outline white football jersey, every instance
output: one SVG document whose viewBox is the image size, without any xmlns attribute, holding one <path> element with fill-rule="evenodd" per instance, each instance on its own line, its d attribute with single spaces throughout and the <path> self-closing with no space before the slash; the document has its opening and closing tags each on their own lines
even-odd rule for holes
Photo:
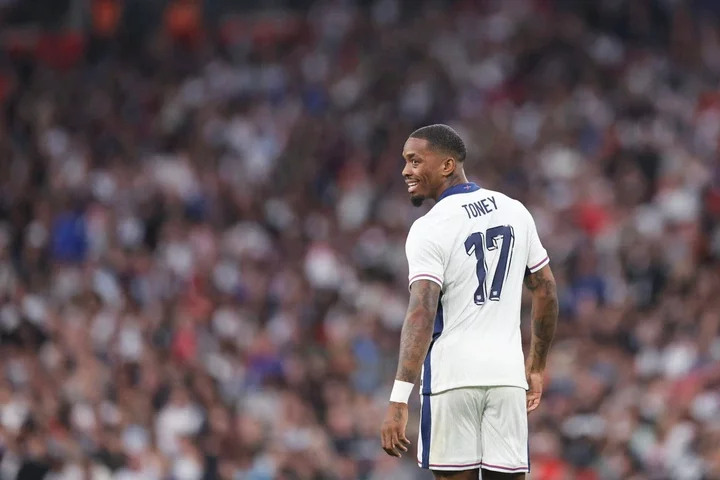
<svg viewBox="0 0 720 480">
<path fill-rule="evenodd" d="M 476 386 L 515 386 L 527 389 L 520 329 L 522 288 L 526 270 L 534 273 L 549 263 L 548 255 L 541 243 L 532 216 L 522 203 L 498 192 L 484 189 L 472 183 L 453 186 L 445 191 L 428 213 L 414 222 L 407 236 L 406 251 L 409 267 L 409 285 L 418 280 L 431 280 L 442 287 L 430 350 L 423 365 L 421 394 L 436 394 L 454 388 Z"/>
</svg>

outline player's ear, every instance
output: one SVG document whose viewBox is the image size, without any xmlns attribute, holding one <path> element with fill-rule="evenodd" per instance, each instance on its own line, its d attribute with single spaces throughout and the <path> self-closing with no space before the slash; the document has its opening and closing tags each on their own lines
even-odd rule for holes
<svg viewBox="0 0 720 480">
<path fill-rule="evenodd" d="M 448 177 L 453 174 L 456 168 L 456 163 L 455 159 L 451 157 L 447 157 L 443 162 L 442 167 L 442 172 L 444 177 Z"/>
</svg>

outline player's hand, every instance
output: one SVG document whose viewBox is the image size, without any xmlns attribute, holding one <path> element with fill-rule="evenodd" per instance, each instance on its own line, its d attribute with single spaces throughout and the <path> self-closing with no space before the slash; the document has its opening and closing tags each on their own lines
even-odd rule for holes
<svg viewBox="0 0 720 480">
<path fill-rule="evenodd" d="M 527 392 L 527 409 L 528 413 L 534 411 L 539 405 L 542 396 L 543 386 L 543 373 L 537 372 L 527 372 L 527 380 L 529 385 L 529 389 Z"/>
<path fill-rule="evenodd" d="M 390 402 L 382 425 L 381 434 L 382 447 L 387 454 L 394 457 L 401 457 L 401 452 L 408 452 L 407 446 L 411 444 L 405 435 L 408 418 L 408 405 L 403 403 Z"/>
</svg>

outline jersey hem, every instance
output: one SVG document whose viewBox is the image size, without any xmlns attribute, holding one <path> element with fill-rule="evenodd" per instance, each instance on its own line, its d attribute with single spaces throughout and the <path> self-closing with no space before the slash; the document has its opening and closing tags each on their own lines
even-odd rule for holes
<svg viewBox="0 0 720 480">
<path fill-rule="evenodd" d="M 504 387 L 511 387 L 520 388 L 526 391 L 529 390 L 529 385 L 526 383 L 523 385 L 517 383 L 505 382 L 493 382 L 491 383 L 485 383 L 444 387 L 436 389 L 432 389 L 428 392 L 423 392 L 422 389 L 419 393 L 420 396 L 429 396 L 441 394 L 453 390 L 468 388 L 481 388 Z"/>
<path fill-rule="evenodd" d="M 408 285 L 408 289 L 410 289 L 411 285 L 415 282 L 419 280 L 428 280 L 434 282 L 442 288 L 443 284 L 442 279 L 435 275 L 423 273 L 422 274 L 418 274 L 409 279 Z"/>
<path fill-rule="evenodd" d="M 549 264 L 549 257 L 546 256 L 543 260 L 531 267 L 528 267 L 531 273 L 534 273 L 541 269 L 548 264 Z"/>
</svg>

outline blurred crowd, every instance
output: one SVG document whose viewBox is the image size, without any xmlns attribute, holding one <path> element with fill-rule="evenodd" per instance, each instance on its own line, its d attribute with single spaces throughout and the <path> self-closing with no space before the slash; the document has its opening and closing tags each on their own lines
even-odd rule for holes
<svg viewBox="0 0 720 480">
<path fill-rule="evenodd" d="M 399 333 L 407 304 L 406 232 L 425 208 L 412 208 L 401 178 L 403 141 L 415 127 L 442 122 L 455 127 L 469 145 L 467 168 L 471 180 L 523 200 L 533 214 L 559 284 L 561 314 L 542 404 L 530 417 L 532 480 L 720 480 L 720 142 L 720 25 L 713 2 L 519 0 L 447 2 L 320 0 L 303 14 L 292 37 L 221 45 L 212 35 L 191 46 L 176 46 L 161 35 L 131 53 L 110 42 L 80 67 L 65 72 L 2 58 L 0 67 L 15 80 L 0 122 L 0 479 L 234 480 L 399 480 L 432 478 L 416 466 L 414 448 L 401 460 L 388 458 L 379 447 L 379 428 L 396 368 Z M 413 395 L 408 435 L 416 444 L 419 400 Z"/>
</svg>

